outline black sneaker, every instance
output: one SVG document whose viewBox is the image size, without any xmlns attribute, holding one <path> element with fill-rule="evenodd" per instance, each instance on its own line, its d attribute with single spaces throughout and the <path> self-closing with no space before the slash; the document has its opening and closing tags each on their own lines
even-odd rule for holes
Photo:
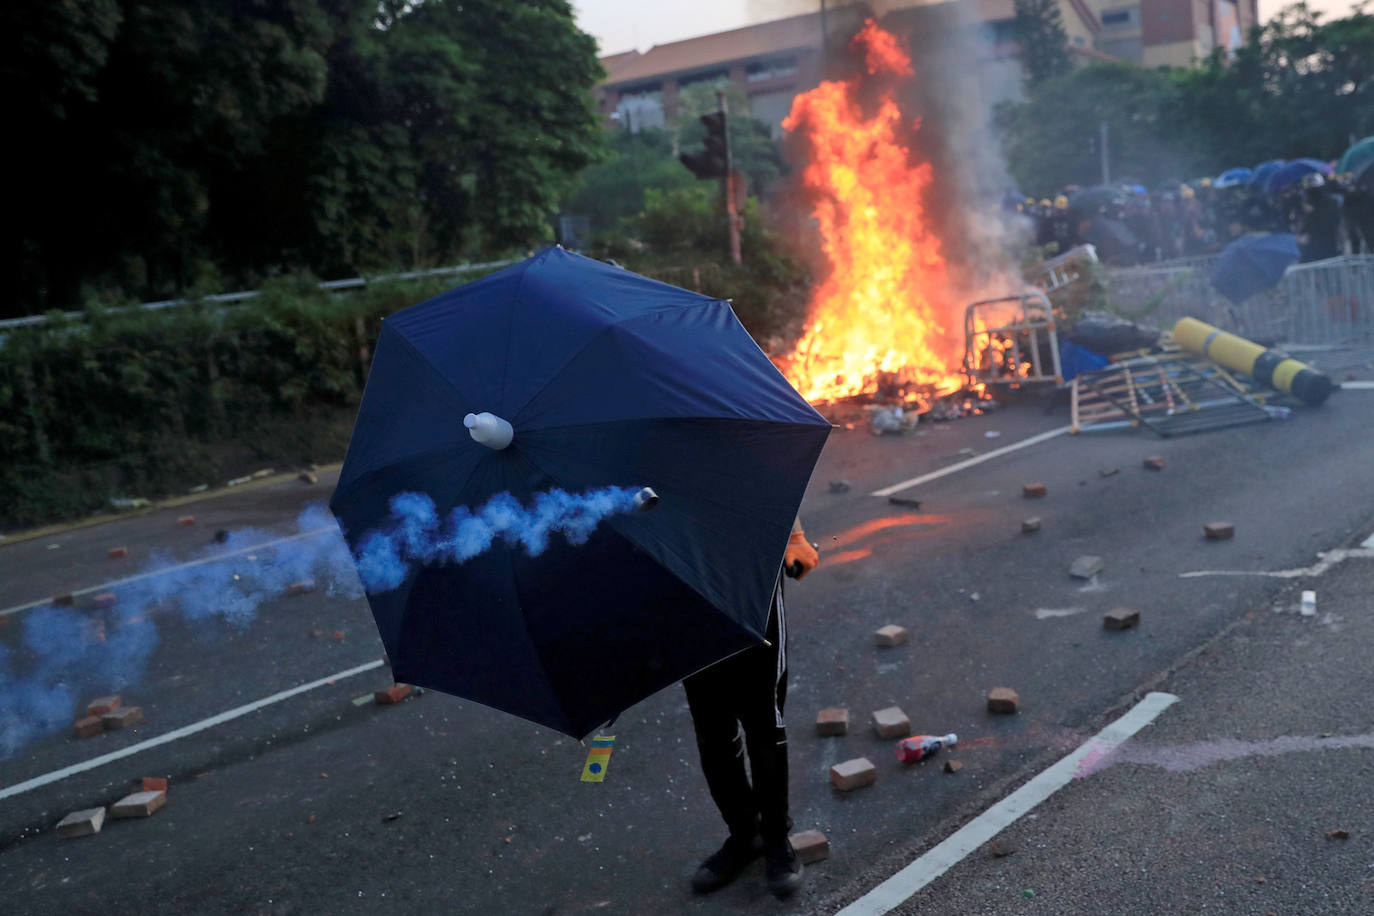
<svg viewBox="0 0 1374 916">
<path fill-rule="evenodd" d="M 707 858 L 698 868 L 691 881 L 692 888 L 697 893 L 709 893 L 730 883 L 755 859 L 763 852 L 756 836 L 745 839 L 731 834 L 720 849 Z"/>
<path fill-rule="evenodd" d="M 802 887 L 804 867 L 788 840 L 784 838 L 781 845 L 770 845 L 765 849 L 766 865 L 766 878 L 769 889 L 779 898 L 787 897 Z"/>
</svg>

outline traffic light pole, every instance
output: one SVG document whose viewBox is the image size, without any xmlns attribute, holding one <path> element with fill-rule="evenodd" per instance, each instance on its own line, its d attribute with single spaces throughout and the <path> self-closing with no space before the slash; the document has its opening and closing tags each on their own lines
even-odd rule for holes
<svg viewBox="0 0 1374 916">
<path fill-rule="evenodd" d="M 723 183 L 726 207 L 730 249 L 732 260 L 737 266 L 742 263 L 740 228 L 742 221 L 737 205 L 737 189 L 741 178 L 733 169 L 728 127 L 728 106 L 724 91 L 717 90 L 716 94 L 719 112 L 721 116 L 724 144 L 725 175 Z"/>
</svg>

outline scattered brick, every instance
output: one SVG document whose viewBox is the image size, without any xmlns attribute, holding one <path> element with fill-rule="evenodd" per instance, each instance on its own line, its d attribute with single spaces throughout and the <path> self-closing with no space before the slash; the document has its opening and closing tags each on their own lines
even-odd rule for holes
<svg viewBox="0 0 1374 916">
<path fill-rule="evenodd" d="M 106 813 L 103 807 L 75 811 L 69 814 L 56 825 L 56 831 L 59 837 L 66 838 L 72 838 L 93 835 L 99 833 L 102 828 Z"/>
<path fill-rule="evenodd" d="M 141 789 L 145 792 L 156 792 L 154 791 L 166 792 L 168 788 L 168 780 L 164 777 L 143 777 L 141 780 Z"/>
<path fill-rule="evenodd" d="M 1166 464 L 1164 456 L 1150 456 L 1143 460 L 1143 468 L 1151 470 L 1163 470 Z"/>
<path fill-rule="evenodd" d="M 110 811 L 111 816 L 117 819 L 122 818 L 145 817 L 150 816 L 163 806 L 166 800 L 166 791 L 142 791 L 130 794 L 111 806 Z"/>
<path fill-rule="evenodd" d="M 830 851 L 827 839 L 824 834 L 816 830 L 807 830 L 790 835 L 789 841 L 804 866 L 828 859 Z"/>
<path fill-rule="evenodd" d="M 1227 540 L 1232 538 L 1234 534 L 1234 524 L 1225 522 L 1212 522 L 1204 525 L 1204 533 L 1206 538 L 1210 540 Z"/>
<path fill-rule="evenodd" d="M 847 708 L 828 708 L 819 711 L 816 721 L 816 731 L 819 736 L 842 736 L 848 734 L 849 722 L 849 712 Z"/>
<path fill-rule="evenodd" d="M 1015 714 L 1019 708 L 1019 696 L 1012 688 L 999 687 L 991 689 L 987 696 L 987 707 L 990 712 L 1002 714 Z"/>
<path fill-rule="evenodd" d="M 316 474 L 309 471 L 302 471 L 298 476 L 298 480 L 306 484 L 311 485 L 317 484 L 318 479 Z"/>
<path fill-rule="evenodd" d="M 1047 488 L 1045 484 L 1041 483 L 1031 483 L 1023 485 L 1023 496 L 1026 498 L 1041 498 L 1047 496 Z"/>
<path fill-rule="evenodd" d="M 195 525 L 195 519 L 193 515 L 188 515 L 177 518 L 177 525 L 187 527 Z"/>
<path fill-rule="evenodd" d="M 1103 624 L 1105 629 L 1112 630 L 1125 630 L 1138 626 L 1140 621 L 1140 615 L 1138 611 L 1130 608 L 1121 607 L 1110 610 L 1104 615 Z"/>
<path fill-rule="evenodd" d="M 888 497 L 888 502 L 893 505 L 913 509 L 919 509 L 922 504 L 921 500 L 913 497 L 907 497 L 894 495 Z"/>
<path fill-rule="evenodd" d="M 851 487 L 850 481 L 843 479 L 838 479 L 829 481 L 829 492 L 834 494 L 850 492 Z"/>
<path fill-rule="evenodd" d="M 1335 840 L 1344 840 L 1348 839 L 1350 834 L 1347 830 L 1338 828 L 1329 831 L 1327 834 L 1328 839 Z"/>
<path fill-rule="evenodd" d="M 842 791 L 848 791 L 873 784 L 876 780 L 876 766 L 866 758 L 860 757 L 834 765 L 830 769 L 830 776 L 833 786 Z"/>
<path fill-rule="evenodd" d="M 332 637 L 333 641 L 339 642 L 344 640 L 346 635 L 345 631 L 341 630 L 337 630 L 333 632 Z"/>
<path fill-rule="evenodd" d="M 119 730 L 130 727 L 142 721 L 144 716 L 140 707 L 134 706 L 116 709 L 101 716 L 101 720 L 106 730 Z"/>
<path fill-rule="evenodd" d="M 315 591 L 316 586 L 313 579 L 308 579 L 289 583 L 284 590 L 285 595 L 290 596 L 298 596 L 310 593 Z"/>
<path fill-rule="evenodd" d="M 115 547 L 110 549 L 106 552 L 109 559 L 119 559 L 127 557 L 128 553 L 128 549 L 125 547 Z"/>
<path fill-rule="evenodd" d="M 71 593 L 64 593 L 64 594 L 56 596 L 51 599 L 51 603 L 56 606 L 73 606 L 75 603 L 75 595 Z"/>
<path fill-rule="evenodd" d="M 86 716 L 75 721 L 73 728 L 73 735 L 77 738 L 89 738 L 99 734 L 105 729 L 100 716 Z"/>
<path fill-rule="evenodd" d="M 118 695 L 110 695 L 98 698 L 90 702 L 87 706 L 86 710 L 87 716 L 93 716 L 98 717 L 119 708 L 122 703 L 122 698 Z"/>
<path fill-rule="evenodd" d="M 1069 571 L 1070 576 L 1081 579 L 1090 579 L 1097 575 L 1105 568 L 1105 564 L 1101 557 L 1086 555 L 1075 559 L 1071 565 Z"/>
<path fill-rule="evenodd" d="M 379 705 L 392 705 L 400 702 L 411 695 L 412 689 L 410 685 L 397 683 L 388 688 L 376 691 L 374 695 L 374 702 Z"/>
<path fill-rule="evenodd" d="M 107 592 L 94 595 L 92 599 L 92 605 L 96 608 L 106 608 L 111 607 L 117 604 L 118 598 L 116 594 L 112 592 Z"/>
<path fill-rule="evenodd" d="M 874 633 L 879 647 L 895 647 L 907 642 L 908 631 L 904 627 L 893 624 L 889 624 L 882 627 Z"/>
<path fill-rule="evenodd" d="M 989 842 L 986 847 L 990 855 L 997 858 L 1005 857 L 1013 854 L 1017 851 L 1017 847 L 1010 840 L 999 838 Z"/>
<path fill-rule="evenodd" d="M 946 760 L 943 767 L 944 773 L 953 774 L 959 772 L 963 767 L 962 761 L 956 760 Z"/>
<path fill-rule="evenodd" d="M 904 737 L 910 734 L 910 722 L 908 717 L 897 705 L 872 712 L 872 722 L 876 732 L 880 738 L 897 738 Z"/>
<path fill-rule="evenodd" d="M 1021 530 L 1023 534 L 1038 532 L 1041 528 L 1041 519 L 1038 517 L 1032 517 L 1024 519 L 1021 526 Z"/>
</svg>

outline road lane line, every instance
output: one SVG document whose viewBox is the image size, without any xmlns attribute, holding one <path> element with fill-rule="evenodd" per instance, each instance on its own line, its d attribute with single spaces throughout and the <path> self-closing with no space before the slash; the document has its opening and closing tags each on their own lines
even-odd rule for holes
<svg viewBox="0 0 1374 916">
<path fill-rule="evenodd" d="M 385 660 L 377 659 L 283 691 L 179 728 L 167 733 L 85 761 L 0 789 L 0 800 L 21 794 L 28 791 L 180 739 L 216 726 L 301 694 L 383 666 Z"/>
<path fill-rule="evenodd" d="M 1374 381 L 1356 381 L 1352 380 L 1342 382 L 1338 385 L 1341 390 L 1374 390 Z"/>
<path fill-rule="evenodd" d="M 318 528 L 254 545 L 237 550 L 205 557 L 111 581 L 70 592 L 74 596 L 78 596 L 110 589 L 136 581 L 157 576 L 203 564 L 222 560 L 264 549 L 278 544 L 301 539 L 327 532 L 339 532 L 336 526 L 323 526 Z M 53 598 L 50 597 L 0 610 L 0 617 L 22 612 L 51 603 Z"/>
<path fill-rule="evenodd" d="M 1069 432 L 1072 427 L 1064 426 L 962 461 L 933 472 L 874 491 L 869 495 L 884 498 L 893 494 L 977 465 L 994 458 L 1046 441 Z"/>
<path fill-rule="evenodd" d="M 840 911 L 836 916 L 880 916 L 897 907 L 1001 831 L 1073 780 L 1084 762 L 1097 759 L 1113 750 L 1139 731 L 1179 699 L 1175 695 L 1152 691 L 1121 717 L 1105 727 L 1076 750 L 1050 767 L 891 877 Z"/>
<path fill-rule="evenodd" d="M 1360 546 L 1366 549 L 1374 549 L 1374 534 L 1371 534 Z"/>
<path fill-rule="evenodd" d="M 1347 549 L 1341 548 L 1325 552 L 1314 566 L 1291 569 L 1263 571 L 1245 570 L 1198 570 L 1180 573 L 1178 578 L 1192 578 L 1214 576 L 1253 576 L 1291 579 L 1296 578 L 1314 578 L 1322 575 L 1347 559 L 1374 559 L 1374 536 L 1360 548 Z"/>
</svg>

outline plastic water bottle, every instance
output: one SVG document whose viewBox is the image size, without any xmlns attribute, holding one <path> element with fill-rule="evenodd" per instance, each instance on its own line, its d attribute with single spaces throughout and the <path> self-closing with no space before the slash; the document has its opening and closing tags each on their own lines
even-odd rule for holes
<svg viewBox="0 0 1374 916">
<path fill-rule="evenodd" d="M 943 747 L 953 747 L 957 742 L 957 736 L 954 732 L 942 736 L 928 735 L 916 735 L 901 740 L 896 747 L 896 756 L 902 763 L 915 763 L 930 756 Z"/>
</svg>

